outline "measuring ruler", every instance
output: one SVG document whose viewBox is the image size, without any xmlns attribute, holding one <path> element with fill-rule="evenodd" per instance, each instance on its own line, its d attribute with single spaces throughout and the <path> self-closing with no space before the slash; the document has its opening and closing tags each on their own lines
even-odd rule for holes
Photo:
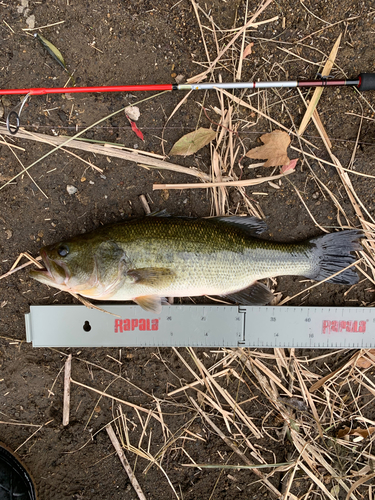
<svg viewBox="0 0 375 500">
<path fill-rule="evenodd" d="M 30 313 L 25 315 L 27 341 L 32 343 L 34 347 L 157 347 L 185 346 L 204 347 L 317 348 L 373 348 L 375 344 L 375 313 L 373 308 L 319 307 L 229 306 L 217 305 L 177 305 L 163 306 L 160 316 L 147 312 L 135 305 L 120 305 L 100 306 L 111 314 L 77 305 L 30 306 Z"/>
</svg>

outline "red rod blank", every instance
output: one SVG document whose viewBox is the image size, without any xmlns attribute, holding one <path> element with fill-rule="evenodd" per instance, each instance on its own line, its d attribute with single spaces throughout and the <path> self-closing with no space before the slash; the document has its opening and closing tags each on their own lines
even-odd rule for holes
<svg viewBox="0 0 375 500">
<path fill-rule="evenodd" d="M 165 91 L 172 90 L 173 88 L 172 84 L 154 84 L 152 85 L 136 85 L 114 86 L 83 87 L 43 88 L 17 89 L 8 89 L 0 90 L 0 95 L 18 95 L 22 94 L 39 95 L 51 94 L 74 93 L 101 92 L 117 92 L 152 91 Z"/>
</svg>

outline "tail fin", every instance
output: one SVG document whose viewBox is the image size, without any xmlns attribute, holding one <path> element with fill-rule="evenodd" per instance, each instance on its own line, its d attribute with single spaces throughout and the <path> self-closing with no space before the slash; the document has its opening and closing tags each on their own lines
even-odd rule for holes
<svg viewBox="0 0 375 500">
<path fill-rule="evenodd" d="M 312 250 L 316 264 L 312 273 L 307 277 L 319 281 L 323 280 L 352 264 L 356 261 L 356 257 L 351 252 L 362 250 L 362 247 L 358 240 L 364 235 L 361 230 L 345 230 L 343 231 L 327 234 L 310 240 L 310 243 L 314 246 Z M 351 285 L 358 282 L 358 276 L 353 268 L 349 268 L 336 276 L 326 281 L 333 283 Z"/>
</svg>

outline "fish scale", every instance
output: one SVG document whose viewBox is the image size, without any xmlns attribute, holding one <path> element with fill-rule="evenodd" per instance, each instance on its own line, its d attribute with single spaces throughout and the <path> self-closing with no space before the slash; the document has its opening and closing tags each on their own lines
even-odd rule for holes
<svg viewBox="0 0 375 500">
<path fill-rule="evenodd" d="M 279 244 L 244 236 L 243 231 L 231 226 L 214 224 L 209 221 L 175 219 L 171 221 L 167 218 L 150 218 L 145 220 L 141 233 L 139 224 L 129 224 L 129 239 L 134 241 L 132 245 L 120 243 L 134 268 L 145 268 L 151 266 L 163 267 L 172 265 L 176 272 L 176 278 L 167 289 L 140 285 L 137 294 L 142 295 L 158 292 L 168 296 L 181 296 L 202 294 L 217 295 L 228 293 L 247 287 L 256 280 L 277 275 L 283 268 L 283 274 L 302 274 L 310 271 L 312 266 L 309 253 L 299 245 Z M 112 299 L 125 299 L 129 296 L 127 290 L 119 290 Z M 121 241 L 119 234 L 117 239 Z"/>
<path fill-rule="evenodd" d="M 354 251 L 363 248 L 357 241 L 362 235 L 360 231 L 352 230 L 329 234 L 298 243 L 282 243 L 260 239 L 258 234 L 266 228 L 264 222 L 252 217 L 217 217 L 204 219 L 164 216 L 149 216 L 141 219 L 132 219 L 100 228 L 96 230 L 41 249 L 41 254 L 46 267 L 45 271 L 32 271 L 31 276 L 43 283 L 99 300 L 134 300 L 145 309 L 160 313 L 162 297 L 176 297 L 210 295 L 229 296 L 240 304 L 267 304 L 272 298 L 272 294 L 265 286 L 256 282 L 260 279 L 284 275 L 299 275 L 317 280 L 328 279 L 335 283 L 352 284 L 358 281 L 358 277 L 351 267 L 355 262 Z M 335 277 L 329 277 L 338 271 L 342 273 Z"/>
</svg>

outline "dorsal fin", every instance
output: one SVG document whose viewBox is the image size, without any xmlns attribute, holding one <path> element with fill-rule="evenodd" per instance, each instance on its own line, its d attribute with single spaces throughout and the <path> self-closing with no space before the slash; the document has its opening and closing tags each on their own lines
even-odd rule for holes
<svg viewBox="0 0 375 500">
<path fill-rule="evenodd" d="M 257 236 L 259 235 L 268 229 L 266 224 L 263 220 L 256 217 L 248 216 L 220 216 L 206 219 L 206 220 L 214 222 L 216 221 L 225 223 L 241 229 L 246 231 L 249 235 L 253 236 Z"/>
<path fill-rule="evenodd" d="M 172 215 L 168 213 L 166 209 L 162 209 L 162 210 L 155 211 L 148 214 L 147 213 L 147 217 L 172 217 Z"/>
</svg>

